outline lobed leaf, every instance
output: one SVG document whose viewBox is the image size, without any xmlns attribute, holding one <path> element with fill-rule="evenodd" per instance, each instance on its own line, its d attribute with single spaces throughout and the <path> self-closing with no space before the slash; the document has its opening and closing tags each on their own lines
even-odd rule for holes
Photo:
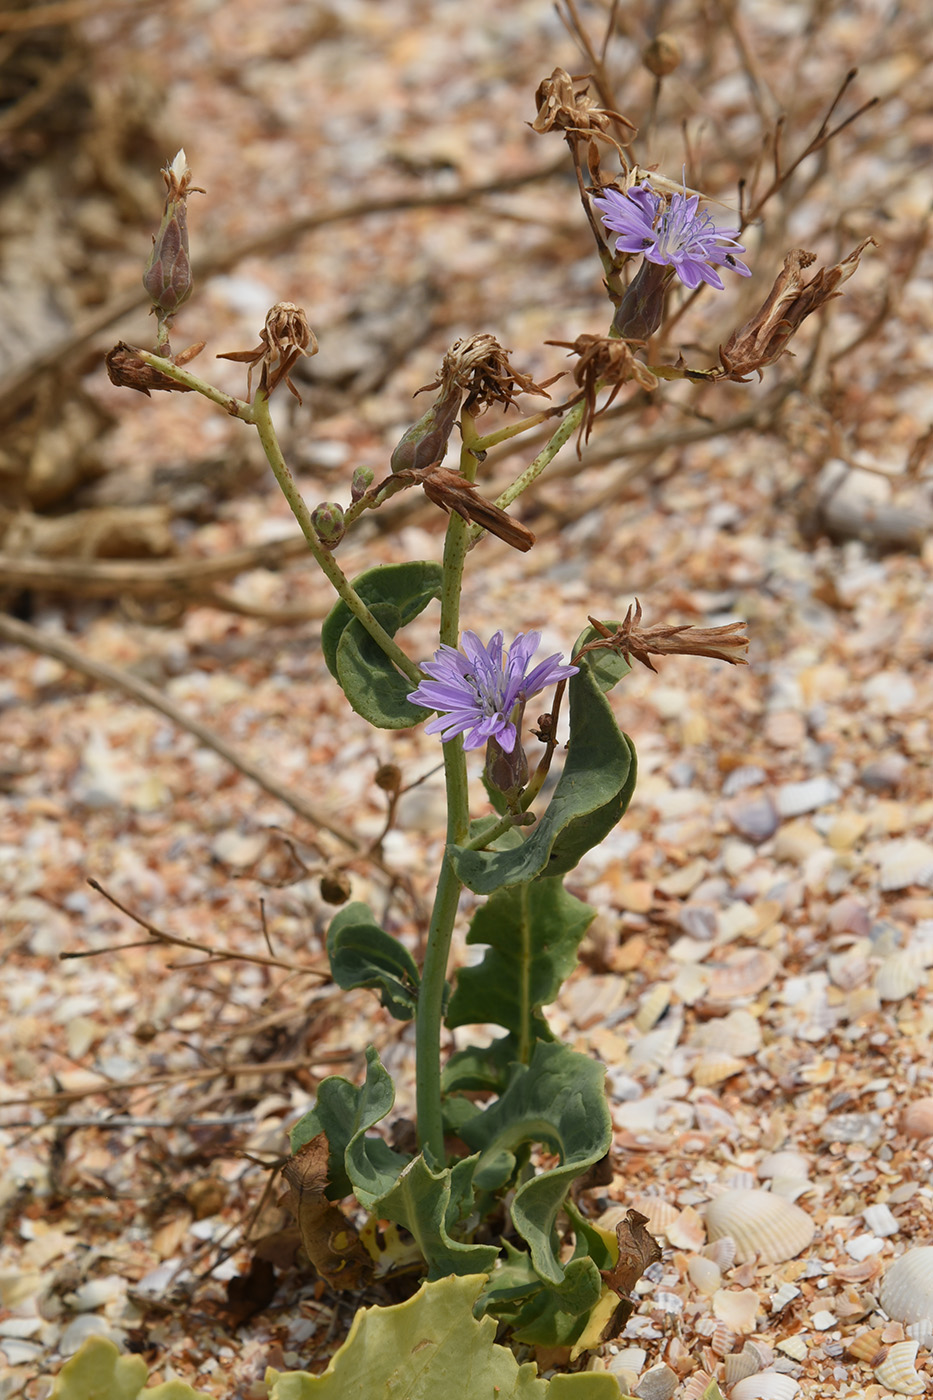
<svg viewBox="0 0 933 1400">
<path fill-rule="evenodd" d="M 453 1167 L 434 1172 L 420 1154 L 404 1168 L 389 1191 L 373 1202 L 372 1210 L 404 1227 L 413 1235 L 429 1268 L 429 1278 L 484 1273 L 493 1267 L 499 1251 L 496 1245 L 477 1245 L 457 1240 L 448 1233 L 473 1207 L 472 1175 L 477 1156 L 461 1159 Z"/>
<path fill-rule="evenodd" d="M 410 1020 L 415 1016 L 420 978 L 415 960 L 401 942 L 382 929 L 365 903 L 353 902 L 341 909 L 332 919 L 327 936 L 327 948 L 333 977 L 336 983 L 345 990 L 366 987 L 378 990 L 382 1004 L 396 1020 Z"/>
</svg>

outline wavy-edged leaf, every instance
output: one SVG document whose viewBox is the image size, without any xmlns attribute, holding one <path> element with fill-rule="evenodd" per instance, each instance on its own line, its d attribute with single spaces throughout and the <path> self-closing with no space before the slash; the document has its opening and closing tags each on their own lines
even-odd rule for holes
<svg viewBox="0 0 933 1400">
<path fill-rule="evenodd" d="M 340 1076 L 328 1076 L 319 1086 L 315 1106 L 295 1124 L 289 1133 L 293 1154 L 321 1132 L 326 1133 L 329 1148 L 327 1197 L 334 1201 L 353 1192 L 364 1207 L 368 1209 L 372 1200 L 389 1189 L 411 1157 L 396 1152 L 381 1138 L 364 1135 L 390 1112 L 394 1102 L 394 1087 L 373 1046 L 366 1049 L 367 1070 L 364 1084 L 359 1088 Z"/>
<path fill-rule="evenodd" d="M 540 1007 L 555 1000 L 561 985 L 576 965 L 578 945 L 596 912 L 565 890 L 559 879 L 543 878 L 532 883 L 498 890 L 475 912 L 466 940 L 469 945 L 486 944 L 489 948 L 480 964 L 460 969 L 445 1021 L 450 1028 L 473 1023 L 494 1023 L 512 1033 L 519 1057 L 527 1059 L 534 1041 L 554 1038 Z"/>
<path fill-rule="evenodd" d="M 48 1400 L 136 1400 L 141 1395 L 159 1400 L 211 1400 L 208 1393 L 194 1390 L 189 1384 L 175 1379 L 144 1390 L 149 1369 L 141 1357 L 134 1355 L 121 1355 L 118 1348 L 110 1339 L 90 1335 L 66 1362 L 55 1379 Z"/>
<path fill-rule="evenodd" d="M 478 1188 L 495 1189 L 515 1168 L 519 1152 L 530 1144 L 541 1141 L 561 1156 L 560 1166 L 536 1174 L 517 1189 L 510 1213 L 517 1230 L 530 1246 L 532 1261 L 540 1277 L 560 1286 L 566 1275 L 555 1250 L 555 1221 L 572 1181 L 607 1153 L 611 1140 L 611 1124 L 605 1092 L 603 1066 L 562 1044 L 537 1042 L 529 1067 L 516 1066 L 506 1090 L 494 1104 L 462 1126 L 463 1138 L 481 1156 L 473 1176 Z"/>
<path fill-rule="evenodd" d="M 531 881 L 541 876 L 562 876 L 574 867 L 585 852 L 599 844 L 623 816 L 634 790 L 636 774 L 635 748 L 629 737 L 620 731 L 600 683 L 595 678 L 585 657 L 578 673 L 569 682 L 570 737 L 564 767 L 548 806 L 521 847 L 507 850 L 482 851 L 453 846 L 448 849 L 457 876 L 474 892 L 488 895 L 501 888 Z"/>
<path fill-rule="evenodd" d="M 404 1168 L 389 1191 L 374 1201 L 371 1207 L 375 1212 L 401 1225 L 413 1235 L 429 1267 L 429 1278 L 439 1278 L 451 1274 L 474 1274 L 492 1269 L 499 1252 L 498 1246 L 473 1244 L 457 1240 L 448 1232 L 471 1211 L 473 1199 L 472 1176 L 477 1156 L 461 1159 L 453 1167 L 434 1172 L 420 1154 Z"/>
<path fill-rule="evenodd" d="M 618 1384 L 612 1374 L 591 1372 L 556 1377 L 549 1382 L 539 1377 L 533 1362 L 519 1364 L 510 1350 L 495 1343 L 496 1323 L 490 1316 L 476 1320 L 472 1307 L 486 1279 L 484 1275 L 451 1276 L 424 1284 L 409 1301 L 390 1307 L 361 1309 L 355 1316 L 348 1338 L 322 1374 L 266 1372 L 270 1400 L 368 1400 L 389 1395 L 394 1400 L 474 1400 L 487 1396 L 496 1400 L 619 1400 Z"/>
<path fill-rule="evenodd" d="M 488 1046 L 469 1046 L 451 1055 L 447 1061 L 442 1072 L 442 1091 L 445 1096 L 468 1092 L 486 1092 L 500 1094 L 504 1089 L 508 1081 L 511 1066 L 519 1060 L 518 1046 L 512 1034 L 493 1039 Z M 447 1102 L 456 1113 L 456 1099 L 450 1098 Z"/>
<path fill-rule="evenodd" d="M 352 902 L 340 910 L 331 921 L 327 937 L 327 950 L 335 983 L 346 990 L 367 986 L 379 992 L 382 1005 L 398 1020 L 409 1020 L 415 1016 L 420 978 L 414 959 L 401 942 L 383 930 L 366 904 L 361 902 Z"/>
<path fill-rule="evenodd" d="M 433 711 L 412 704 L 405 698 L 413 687 L 408 677 L 402 676 L 343 601 L 336 602 L 322 627 L 322 649 L 328 668 L 339 683 L 353 709 L 376 727 L 391 729 L 411 727 L 425 720 Z M 439 564 L 427 561 L 411 561 L 374 567 L 353 580 L 353 587 L 391 637 L 418 616 L 430 602 L 440 596 L 442 572 Z"/>
</svg>

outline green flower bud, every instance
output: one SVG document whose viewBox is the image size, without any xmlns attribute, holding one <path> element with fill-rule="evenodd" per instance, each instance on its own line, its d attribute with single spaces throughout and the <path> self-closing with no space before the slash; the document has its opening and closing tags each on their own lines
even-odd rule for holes
<svg viewBox="0 0 933 1400">
<path fill-rule="evenodd" d="M 311 514 L 313 526 L 322 544 L 330 548 L 336 546 L 343 537 L 345 530 L 343 509 L 338 503 L 326 502 L 315 507 Z"/>
<path fill-rule="evenodd" d="M 375 474 L 369 467 L 359 466 L 354 470 L 351 483 L 351 499 L 354 503 L 362 498 L 373 483 Z"/>
</svg>

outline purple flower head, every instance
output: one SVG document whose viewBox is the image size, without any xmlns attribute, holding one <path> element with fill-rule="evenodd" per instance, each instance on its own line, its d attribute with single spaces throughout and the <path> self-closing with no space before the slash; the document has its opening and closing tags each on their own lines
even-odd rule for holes
<svg viewBox="0 0 933 1400">
<path fill-rule="evenodd" d="M 703 281 L 722 291 L 723 283 L 715 268 L 725 266 L 743 276 L 751 276 L 750 269 L 734 255 L 746 251 L 735 239 L 736 228 L 718 228 L 708 213 L 697 213 L 699 196 L 674 193 L 668 203 L 645 183 L 632 187 L 625 194 L 612 189 L 605 189 L 602 197 L 593 200 L 606 227 L 620 235 L 615 242 L 616 251 L 643 255 L 649 262 L 673 267 L 681 282 L 692 291 Z"/>
<path fill-rule="evenodd" d="M 486 646 L 472 630 L 462 633 L 462 652 L 448 645 L 441 645 L 432 662 L 422 664 L 429 678 L 407 696 L 410 701 L 438 710 L 438 716 L 426 725 L 426 733 L 441 733 L 444 743 L 463 733 L 465 750 L 479 748 L 493 735 L 506 753 L 512 753 L 517 740 L 516 728 L 511 718 L 514 707 L 549 686 L 576 673 L 579 667 L 560 664 L 560 654 L 552 655 L 529 671 L 529 664 L 541 641 L 541 633 L 518 634 L 503 660 L 503 633 L 498 630 Z"/>
</svg>

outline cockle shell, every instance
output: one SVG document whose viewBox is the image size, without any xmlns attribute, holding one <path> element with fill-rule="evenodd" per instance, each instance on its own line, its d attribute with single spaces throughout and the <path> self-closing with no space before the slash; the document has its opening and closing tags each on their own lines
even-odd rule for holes
<svg viewBox="0 0 933 1400">
<path fill-rule="evenodd" d="M 901 1129 L 907 1136 L 918 1139 L 924 1139 L 933 1136 L 933 1097 L 922 1097 L 913 1101 L 905 1108 L 901 1118 Z"/>
<path fill-rule="evenodd" d="M 652 1234 L 665 1234 L 668 1228 L 677 1218 L 680 1212 L 676 1206 L 660 1197 L 644 1195 L 639 1195 L 632 1198 L 630 1206 L 646 1218 L 648 1232 Z M 619 1218 L 624 1218 L 624 1214 Z"/>
<path fill-rule="evenodd" d="M 759 1020 L 746 1010 L 735 1010 L 725 1016 L 701 1025 L 692 1038 L 692 1044 L 698 1048 L 736 1057 L 748 1056 L 757 1053 L 762 1044 L 762 1034 Z"/>
<path fill-rule="evenodd" d="M 712 1050 L 703 1053 L 692 1069 L 691 1074 L 695 1084 L 700 1088 L 708 1087 L 745 1072 L 749 1067 L 745 1060 L 728 1054 Z"/>
<path fill-rule="evenodd" d="M 914 1364 L 917 1354 L 919 1345 L 917 1341 L 902 1341 L 892 1345 L 883 1361 L 875 1367 L 875 1376 L 881 1384 L 898 1394 L 909 1395 L 922 1394 L 926 1388 L 926 1381 L 917 1371 Z"/>
<path fill-rule="evenodd" d="M 797 1381 L 791 1376 L 778 1371 L 761 1371 L 737 1382 L 731 1389 L 730 1400 L 792 1400 L 799 1388 Z"/>
<path fill-rule="evenodd" d="M 758 1165 L 758 1175 L 761 1179 L 794 1177 L 806 1180 L 809 1175 L 810 1166 L 809 1159 L 799 1152 L 786 1149 L 767 1154 Z"/>
<path fill-rule="evenodd" d="M 778 970 L 778 961 L 772 953 L 761 949 L 745 949 L 731 956 L 721 965 L 711 969 L 708 997 L 711 1002 L 721 1003 L 753 996 L 771 984 Z"/>
<path fill-rule="evenodd" d="M 846 1345 L 846 1352 L 851 1356 L 870 1364 L 880 1357 L 880 1353 L 885 1349 L 881 1340 L 881 1328 L 874 1328 L 860 1333 L 849 1341 Z"/>
<path fill-rule="evenodd" d="M 729 1236 L 724 1236 L 703 1246 L 702 1252 L 703 1256 L 713 1260 L 723 1272 L 728 1271 L 735 1262 L 736 1254 L 735 1241 Z"/>
<path fill-rule="evenodd" d="M 892 1319 L 905 1324 L 917 1323 L 933 1317 L 933 1246 L 924 1246 L 909 1249 L 892 1263 L 885 1273 L 880 1287 L 879 1300 L 882 1308 Z"/>
<path fill-rule="evenodd" d="M 900 1001 L 919 989 L 926 979 L 920 954 L 916 950 L 906 949 L 891 954 L 883 960 L 875 975 L 874 986 L 882 1000 Z"/>
<path fill-rule="evenodd" d="M 710 1239 L 715 1240 L 728 1235 L 736 1242 L 736 1260 L 741 1263 L 758 1257 L 763 1263 L 783 1262 L 796 1256 L 813 1240 L 815 1224 L 808 1214 L 790 1200 L 763 1190 L 726 1190 L 707 1205 L 705 1218 Z"/>
<path fill-rule="evenodd" d="M 723 1372 L 726 1385 L 731 1386 L 743 1379 L 758 1372 L 760 1368 L 760 1362 L 754 1353 L 748 1352 L 743 1348 L 743 1352 L 733 1352 L 723 1358 Z"/>
<path fill-rule="evenodd" d="M 712 1378 L 709 1373 L 703 1370 L 699 1370 L 689 1377 L 684 1386 L 681 1393 L 681 1400 L 700 1400 L 712 1382 Z"/>
</svg>

